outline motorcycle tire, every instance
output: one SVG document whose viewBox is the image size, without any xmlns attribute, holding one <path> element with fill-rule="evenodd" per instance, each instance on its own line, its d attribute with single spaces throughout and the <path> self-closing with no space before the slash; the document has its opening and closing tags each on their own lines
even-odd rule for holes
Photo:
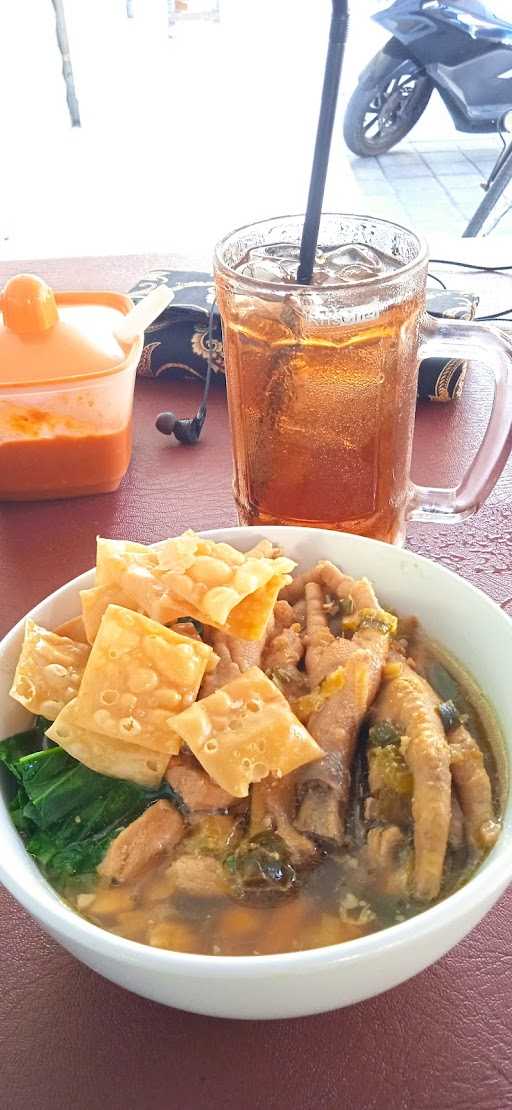
<svg viewBox="0 0 512 1110">
<path fill-rule="evenodd" d="M 364 131 L 365 118 L 371 110 L 371 106 L 375 99 L 384 96 L 397 70 L 398 60 L 395 52 L 388 52 L 385 47 L 372 60 L 367 67 L 347 106 L 344 119 L 343 131 L 345 143 L 354 154 L 363 157 L 377 156 L 388 151 L 406 136 L 421 117 L 427 105 L 433 90 L 433 82 L 424 72 L 418 72 L 414 84 L 414 90 L 409 98 L 407 110 L 400 119 L 400 112 L 396 123 L 386 128 L 383 135 L 368 140 Z M 417 69 L 417 63 L 411 62 L 412 73 Z"/>
<path fill-rule="evenodd" d="M 481 201 L 463 233 L 462 237 L 476 237 L 481 230 L 507 186 L 512 179 L 512 150 L 503 163 L 492 183 L 484 194 Z"/>
</svg>

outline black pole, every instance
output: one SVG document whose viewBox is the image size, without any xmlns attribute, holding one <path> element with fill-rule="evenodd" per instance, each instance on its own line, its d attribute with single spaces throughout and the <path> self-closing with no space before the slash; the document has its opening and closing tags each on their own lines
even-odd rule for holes
<svg viewBox="0 0 512 1110">
<path fill-rule="evenodd" d="M 297 279 L 300 284 L 307 284 L 311 282 L 318 239 L 321 214 L 329 158 L 348 23 L 348 0 L 332 0 L 332 13 L 321 102 L 306 211 L 301 242 L 300 257 Z"/>
</svg>

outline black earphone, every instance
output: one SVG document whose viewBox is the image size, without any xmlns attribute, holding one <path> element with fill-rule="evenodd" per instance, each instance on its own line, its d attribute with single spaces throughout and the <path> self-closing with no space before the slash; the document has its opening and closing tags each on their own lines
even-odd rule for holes
<svg viewBox="0 0 512 1110">
<path fill-rule="evenodd" d="M 190 445 L 197 443 L 200 437 L 207 413 L 207 404 L 212 372 L 213 314 L 214 316 L 215 301 L 213 301 L 210 310 L 208 328 L 208 355 L 207 370 L 201 403 L 196 414 L 193 418 L 178 419 L 173 412 L 161 412 L 156 419 L 156 427 L 162 434 L 175 437 L 181 444 Z"/>
</svg>

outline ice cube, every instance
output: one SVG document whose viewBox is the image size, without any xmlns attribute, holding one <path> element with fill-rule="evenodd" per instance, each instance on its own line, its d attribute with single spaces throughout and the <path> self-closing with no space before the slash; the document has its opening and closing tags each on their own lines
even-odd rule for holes
<svg viewBox="0 0 512 1110">
<path fill-rule="evenodd" d="M 390 257 L 372 246 L 357 243 L 319 246 L 316 253 L 313 277 L 313 284 L 319 286 L 338 284 L 348 285 L 394 271 L 402 265 L 400 260 Z M 296 284 L 300 250 L 299 245 L 286 243 L 275 243 L 256 246 L 247 251 L 236 268 L 241 275 L 264 282 Z"/>
<path fill-rule="evenodd" d="M 253 278 L 257 280 L 271 282 L 288 283 L 296 281 L 299 253 L 299 248 L 287 243 L 279 243 L 275 244 L 261 245 L 250 249 L 237 266 L 237 272 L 243 276 Z"/>
<path fill-rule="evenodd" d="M 289 243 L 277 243 L 275 244 L 269 244 L 262 248 L 257 248 L 265 253 L 265 257 L 273 258 L 288 262 L 294 260 L 297 266 L 300 255 L 300 246 Z"/>
<path fill-rule="evenodd" d="M 367 280 L 399 268 L 401 262 L 366 244 L 353 243 L 330 247 L 325 246 L 318 249 L 315 265 L 315 284 L 323 284 L 326 279 L 330 282 L 334 281 L 349 284 L 354 282 Z"/>
<path fill-rule="evenodd" d="M 278 261 L 270 258 L 256 259 L 244 262 L 237 267 L 237 273 L 244 277 L 252 278 L 262 282 L 277 283 L 292 283 L 296 281 L 297 271 L 297 262 L 294 260 L 282 260 Z"/>
</svg>

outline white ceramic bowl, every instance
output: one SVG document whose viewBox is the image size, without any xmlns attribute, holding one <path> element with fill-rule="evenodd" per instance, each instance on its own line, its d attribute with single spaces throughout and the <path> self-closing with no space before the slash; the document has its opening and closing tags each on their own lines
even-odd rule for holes
<svg viewBox="0 0 512 1110">
<path fill-rule="evenodd" d="M 257 957 L 218 957 L 177 953 L 156 949 L 112 935 L 80 918 L 60 900 L 30 859 L 12 825 L 3 798 L 0 802 L 0 877 L 8 889 L 54 938 L 83 962 L 112 981 L 153 1000 L 193 1012 L 231 1018 L 282 1018 L 324 1012 L 371 997 L 406 980 L 438 959 L 472 929 L 496 901 L 512 878 L 512 806 L 507 800 L 502 833 L 497 844 L 470 882 L 443 902 L 412 919 L 365 938 L 310 951 Z M 322 558 L 331 560 L 356 576 L 367 575 L 375 584 L 381 602 L 406 614 L 417 614 L 428 634 L 442 643 L 476 679 L 494 707 L 503 732 L 507 766 L 512 756 L 512 683 L 504 660 L 512 658 L 512 621 L 482 593 L 446 569 L 412 553 L 362 538 L 314 529 L 268 527 L 262 530 L 238 528 L 206 533 L 211 537 L 248 549 L 263 534 L 280 545 L 304 567 Z M 0 643 L 0 737 L 25 727 L 28 714 L 7 696 L 22 640 L 22 621 Z M 62 587 L 29 613 L 50 629 L 78 612 L 78 590 L 91 586 L 94 572 L 89 572 Z"/>
</svg>

